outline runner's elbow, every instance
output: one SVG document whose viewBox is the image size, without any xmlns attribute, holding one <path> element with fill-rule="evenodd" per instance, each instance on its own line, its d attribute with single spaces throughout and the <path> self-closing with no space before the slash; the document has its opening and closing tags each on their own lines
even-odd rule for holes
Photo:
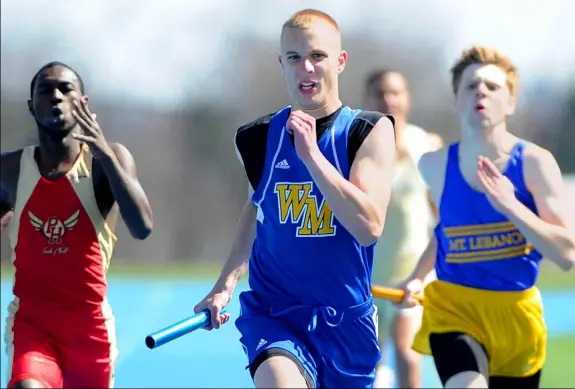
<svg viewBox="0 0 575 389">
<path fill-rule="evenodd" d="M 573 247 L 569 249 L 566 256 L 566 260 L 564 266 L 562 266 L 563 271 L 568 271 L 572 270 L 575 265 L 575 247 Z"/>
<path fill-rule="evenodd" d="M 150 220 L 145 220 L 142 224 L 135 228 L 130 228 L 130 234 L 131 234 L 133 238 L 140 240 L 145 240 L 151 233 L 153 229 L 153 222 Z"/>
<path fill-rule="evenodd" d="M 366 224 L 365 228 L 363 228 L 361 233 L 356 236 L 357 241 L 363 246 L 369 246 L 377 242 L 381 236 L 383 232 L 384 226 L 384 221 L 374 220 Z"/>
</svg>

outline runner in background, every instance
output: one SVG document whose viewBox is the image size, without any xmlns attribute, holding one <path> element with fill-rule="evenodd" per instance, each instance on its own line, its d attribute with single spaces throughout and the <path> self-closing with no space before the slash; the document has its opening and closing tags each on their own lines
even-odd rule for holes
<svg viewBox="0 0 575 389">
<path fill-rule="evenodd" d="M 426 247 L 435 222 L 434 209 L 429 200 L 427 186 L 420 176 L 417 166 L 419 159 L 425 153 L 442 147 L 442 138 L 408 122 L 408 115 L 410 108 L 410 95 L 406 79 L 400 72 L 379 69 L 368 77 L 365 84 L 364 97 L 365 109 L 393 115 L 396 125 L 396 133 L 397 157 L 392 185 L 392 192 L 386 222 L 391 228 L 386 228 L 375 249 L 373 283 L 381 285 L 394 285 L 402 281 L 408 276 Z M 376 374 L 375 388 L 392 387 L 395 376 L 399 388 L 421 388 L 420 356 L 411 349 L 412 342 L 421 320 L 421 306 L 410 308 L 398 308 L 388 301 L 376 300 L 379 307 L 379 340 L 383 353 Z M 389 362 L 386 358 L 386 349 L 391 340 L 395 354 L 395 372 L 388 366 Z"/>
</svg>

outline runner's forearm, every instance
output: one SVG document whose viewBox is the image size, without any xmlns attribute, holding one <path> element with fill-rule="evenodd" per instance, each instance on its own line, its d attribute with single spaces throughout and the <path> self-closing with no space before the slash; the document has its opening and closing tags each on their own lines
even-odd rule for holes
<svg viewBox="0 0 575 389">
<path fill-rule="evenodd" d="M 238 282 L 247 271 L 252 245 L 255 238 L 256 209 L 252 202 L 248 201 L 244 207 L 239 217 L 233 242 L 228 258 L 222 269 L 220 276 L 216 284 L 215 289 L 233 291 Z"/>
</svg>

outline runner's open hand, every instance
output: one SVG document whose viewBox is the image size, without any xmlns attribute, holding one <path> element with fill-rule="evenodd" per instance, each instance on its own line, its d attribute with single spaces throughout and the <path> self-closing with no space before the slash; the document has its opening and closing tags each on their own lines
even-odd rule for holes
<svg viewBox="0 0 575 389">
<path fill-rule="evenodd" d="M 83 133 L 75 133 L 72 135 L 74 138 L 86 143 L 90 149 L 91 153 L 96 159 L 108 156 L 113 155 L 113 152 L 105 138 L 102 130 L 96 119 L 96 114 L 91 113 L 85 101 L 81 100 L 75 102 L 75 108 L 72 114 L 77 121 Z"/>
<path fill-rule="evenodd" d="M 509 178 L 502 174 L 492 161 L 485 157 L 479 155 L 477 165 L 477 174 L 482 190 L 486 195 L 491 204 L 500 212 L 504 213 L 512 209 L 513 207 L 518 201 L 515 195 L 515 188 Z"/>
</svg>

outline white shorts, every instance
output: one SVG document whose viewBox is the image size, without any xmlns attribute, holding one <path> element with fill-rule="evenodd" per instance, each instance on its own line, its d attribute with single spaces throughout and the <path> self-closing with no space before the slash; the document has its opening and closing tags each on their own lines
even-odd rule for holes
<svg viewBox="0 0 575 389">
<path fill-rule="evenodd" d="M 379 305 L 381 314 L 386 315 L 394 315 L 392 312 L 402 316 L 417 317 L 421 316 L 424 308 L 420 305 L 413 307 L 398 307 L 394 304 L 388 301 L 378 301 L 377 304 Z M 432 271 L 424 280 L 424 286 L 436 279 L 435 271 Z M 392 318 L 388 317 L 386 321 L 388 321 Z"/>
<path fill-rule="evenodd" d="M 406 316 L 413 317 L 421 316 L 423 312 L 423 308 L 420 304 L 416 306 L 412 307 L 401 307 L 397 308 L 398 315 L 402 316 Z"/>
<path fill-rule="evenodd" d="M 422 315 L 423 309 L 424 308 L 420 305 L 416 305 L 418 306 L 410 307 L 401 307 L 397 308 L 398 310 L 398 314 L 404 316 L 418 316 Z M 436 275 L 435 271 L 433 271 L 424 279 L 423 284 L 426 285 L 435 280 L 436 280 Z"/>
</svg>

